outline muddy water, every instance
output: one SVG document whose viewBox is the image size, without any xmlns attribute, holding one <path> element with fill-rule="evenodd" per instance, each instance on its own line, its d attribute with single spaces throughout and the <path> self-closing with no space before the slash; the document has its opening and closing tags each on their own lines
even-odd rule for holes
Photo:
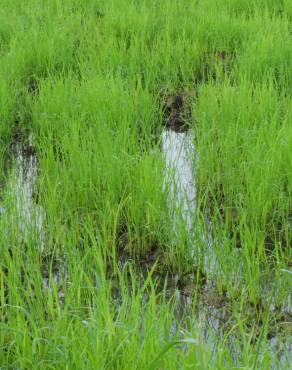
<svg viewBox="0 0 292 370">
<path fill-rule="evenodd" d="M 7 222 L 15 226 L 19 241 L 30 242 L 36 243 L 42 252 L 44 245 L 44 209 L 35 203 L 34 196 L 36 189 L 36 185 L 38 169 L 38 165 L 36 157 L 34 153 L 32 135 L 29 135 L 28 145 L 24 146 L 21 142 L 16 143 L 15 148 L 15 167 L 8 181 L 7 188 L 7 196 L 9 200 L 5 210 L 4 206 L 2 212 L 3 216 L 6 216 Z"/>
</svg>

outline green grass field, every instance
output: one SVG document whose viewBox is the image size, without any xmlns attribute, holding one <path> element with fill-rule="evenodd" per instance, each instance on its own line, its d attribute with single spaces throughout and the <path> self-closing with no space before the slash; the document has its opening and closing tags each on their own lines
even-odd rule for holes
<svg viewBox="0 0 292 370">
<path fill-rule="evenodd" d="M 0 369 L 291 369 L 292 331 L 292 2 L 286 0 L 0 0 L 0 200 Z M 188 95 L 184 108 L 184 118 L 194 137 L 193 169 L 196 185 L 196 209 L 191 233 L 179 212 L 170 212 L 169 186 L 165 186 L 166 170 L 161 143 L 168 97 Z M 32 202 L 43 214 L 42 249 L 37 224 L 30 225 L 30 231 L 22 232 L 15 188 L 10 184 L 18 179 L 16 145 L 21 145 L 24 154 L 37 160 L 37 177 Z M 211 247 L 202 236 L 210 233 Z"/>
</svg>

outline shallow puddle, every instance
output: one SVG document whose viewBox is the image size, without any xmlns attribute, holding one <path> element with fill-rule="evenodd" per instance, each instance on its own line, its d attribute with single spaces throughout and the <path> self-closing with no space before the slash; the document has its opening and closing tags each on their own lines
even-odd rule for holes
<svg viewBox="0 0 292 370">
<path fill-rule="evenodd" d="M 17 142 L 15 146 L 15 165 L 7 185 L 7 197 L 8 201 L 6 207 L 2 207 L 2 217 L 6 217 L 6 221 L 16 226 L 18 238 L 23 241 L 28 242 L 32 241 L 38 245 L 42 252 L 44 247 L 44 211 L 41 206 L 40 206 L 35 203 L 34 196 L 36 190 L 36 186 L 38 171 L 38 163 L 34 152 L 32 135 L 29 135 L 28 145 L 24 146 L 21 142 Z"/>
<path fill-rule="evenodd" d="M 214 247 L 220 245 L 220 241 L 212 239 L 211 224 L 207 219 L 202 232 L 198 235 L 199 225 L 196 225 L 196 185 L 194 167 L 197 156 L 194 143 L 194 138 L 191 130 L 177 130 L 167 129 L 162 134 L 162 151 L 165 159 L 166 171 L 164 187 L 168 192 L 169 200 L 169 209 L 173 217 L 174 227 L 179 231 L 180 222 L 183 221 L 184 227 L 190 238 L 189 241 L 192 245 L 195 268 L 197 256 L 203 255 L 203 272 L 207 272 L 209 277 L 215 275 L 218 264 Z M 204 283 L 200 288 L 196 289 L 193 275 L 183 288 L 178 288 L 177 280 L 168 294 L 175 294 L 177 303 L 177 314 L 178 320 L 195 305 L 196 316 L 195 320 L 199 323 L 204 336 L 208 341 L 214 352 L 216 352 L 216 342 L 210 337 L 210 333 L 214 333 L 214 338 L 222 338 L 231 327 L 232 323 L 232 315 L 228 298 L 223 294 L 219 293 L 210 281 Z M 292 361 L 292 342 L 285 334 L 283 339 L 275 332 L 269 340 L 272 358 L 275 363 L 279 360 L 285 366 Z M 280 311 L 290 314 L 291 305 L 283 306 Z M 291 325 L 291 316 L 290 321 L 284 324 Z M 292 299 L 288 292 L 288 300 Z M 175 331 L 176 324 L 171 328 Z M 204 249 L 201 254 L 200 248 Z M 288 359 L 287 353 L 291 354 Z M 193 297 L 195 291 L 197 296 Z M 236 248 L 237 253 L 241 252 Z M 236 338 L 236 333 L 232 334 Z"/>
<path fill-rule="evenodd" d="M 195 256 L 199 255 L 199 244 L 204 243 L 209 251 L 211 247 L 211 236 L 202 231 L 201 239 L 201 243 L 198 243 L 198 238 L 195 231 L 196 227 L 195 223 L 196 219 L 196 187 L 194 171 L 194 165 L 196 158 L 196 154 L 193 134 L 191 130 L 180 132 L 169 129 L 162 132 L 162 151 L 164 155 L 166 167 L 165 188 L 167 188 L 169 193 L 169 207 L 174 216 L 174 227 L 178 226 L 179 220 L 183 220 L 184 225 L 187 232 L 190 236 L 190 241 L 192 244 L 194 259 L 194 268 L 196 263 Z M 202 325 L 203 333 L 207 335 L 207 327 L 211 327 L 215 332 L 222 328 L 221 322 L 227 321 L 227 311 L 225 308 L 225 297 L 214 290 L 210 288 L 210 283 L 206 283 L 200 290 L 199 294 L 195 298 L 196 304 L 197 318 Z M 197 291 L 195 278 L 194 274 L 190 274 L 186 278 L 182 288 L 174 290 L 178 303 L 177 312 L 179 318 L 187 306 L 191 306 L 194 300 L 194 292 Z M 204 268 L 214 268 L 215 256 L 211 250 L 209 261 L 205 261 Z"/>
<path fill-rule="evenodd" d="M 166 171 L 164 187 L 168 191 L 169 197 L 169 210 L 173 214 L 174 228 L 178 230 L 181 221 L 182 221 L 192 247 L 192 253 L 195 265 L 197 259 L 203 256 L 204 271 L 215 272 L 217 264 L 216 256 L 212 247 L 211 223 L 206 220 L 204 227 L 198 233 L 199 223 L 196 224 L 196 191 L 195 170 L 194 166 L 197 158 L 194 142 L 194 136 L 191 130 L 184 130 L 182 131 L 169 129 L 162 132 L 162 151 L 165 159 Z M 200 251 L 203 245 L 204 251 Z"/>
<path fill-rule="evenodd" d="M 169 186 L 169 201 L 170 207 L 175 214 L 175 223 L 180 214 L 189 232 L 193 231 L 192 229 L 196 204 L 196 196 L 195 179 L 193 173 L 194 156 L 195 152 L 192 133 L 189 131 L 179 133 L 172 130 L 165 130 L 162 134 L 162 150 L 165 157 L 166 167 L 167 172 L 165 180 L 165 186 Z"/>
<path fill-rule="evenodd" d="M 173 215 L 174 226 L 179 228 L 182 221 L 185 229 L 189 233 L 195 257 L 199 245 L 205 244 L 206 248 L 202 253 L 208 256 L 204 262 L 204 269 L 211 277 L 210 270 L 215 269 L 216 261 L 211 234 L 211 224 L 207 223 L 206 229 L 200 237 L 200 244 L 196 230 L 196 185 L 194 167 L 196 156 L 193 133 L 189 130 L 182 132 L 176 132 L 172 130 L 165 130 L 162 134 L 162 150 L 165 158 L 166 172 L 164 186 L 169 195 L 169 208 Z M 240 357 L 233 347 L 232 340 L 238 341 L 239 334 L 231 332 L 234 321 L 228 297 L 216 289 L 216 284 L 210 280 L 202 282 L 202 277 L 197 281 L 196 274 L 193 272 L 184 276 L 183 283 L 180 276 L 167 276 L 167 292 L 168 297 L 175 296 L 177 321 L 172 324 L 171 333 L 175 333 L 183 326 L 186 318 L 191 319 L 194 326 L 199 326 L 204 338 L 212 350 L 215 357 L 218 340 L 224 338 L 230 342 L 230 351 L 235 359 Z M 38 173 L 38 164 L 33 148 L 32 137 L 29 137 L 29 144 L 26 148 L 19 142 L 16 146 L 16 158 L 14 170 L 8 182 L 7 190 L 14 203 L 14 209 L 10 211 L 7 207 L 1 210 L 2 216 L 8 215 L 10 221 L 16 224 L 22 239 L 26 241 L 35 241 L 42 251 L 44 247 L 44 224 L 45 216 L 44 209 L 35 203 L 34 196 Z M 275 364 L 280 360 L 283 368 L 292 362 L 292 342 L 285 333 L 285 339 L 276 333 L 269 340 L 271 356 Z M 66 269 L 62 272 L 58 268 L 51 274 L 45 274 L 42 283 L 44 291 L 56 289 L 59 300 L 65 302 L 67 291 L 63 289 L 66 279 Z M 292 325 L 288 315 L 287 320 L 283 320 L 282 326 Z M 140 275 L 142 285 L 148 272 L 144 271 Z M 120 300 L 119 292 L 117 288 L 113 299 Z M 284 311 L 291 311 L 291 296 L 290 302 Z M 196 263 L 194 256 L 194 271 Z M 147 297 L 142 298 L 147 302 Z"/>
</svg>

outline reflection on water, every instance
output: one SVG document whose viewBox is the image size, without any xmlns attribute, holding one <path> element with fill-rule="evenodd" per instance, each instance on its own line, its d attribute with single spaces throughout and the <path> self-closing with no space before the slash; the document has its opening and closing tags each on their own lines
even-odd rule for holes
<svg viewBox="0 0 292 370">
<path fill-rule="evenodd" d="M 194 217 L 196 192 L 195 185 L 195 179 L 193 175 L 193 168 L 195 148 L 194 149 L 193 138 L 191 131 L 187 131 L 182 133 L 178 133 L 171 130 L 167 130 L 162 133 L 162 150 L 165 157 L 167 171 L 166 184 L 169 184 L 170 204 L 174 206 L 174 211 L 179 212 L 185 222 L 188 231 L 191 231 Z"/>
<path fill-rule="evenodd" d="M 42 208 L 35 203 L 34 196 L 36 190 L 36 186 L 38 167 L 37 160 L 33 148 L 32 136 L 30 134 L 28 146 L 24 147 L 20 142 L 16 144 L 15 148 L 16 156 L 15 167 L 8 183 L 9 210 L 3 209 L 2 213 L 6 216 L 8 223 L 10 222 L 17 227 L 17 236 L 26 242 L 32 241 L 40 246 L 42 251 L 44 247 L 44 212 Z"/>
<path fill-rule="evenodd" d="M 186 230 L 190 234 L 195 264 L 195 256 L 199 255 L 198 247 L 201 243 L 196 243 L 198 240 L 195 235 L 196 189 L 194 173 L 194 163 L 196 156 L 193 134 L 190 130 L 182 132 L 176 132 L 172 130 L 167 130 L 162 133 L 162 150 L 165 158 L 166 170 L 165 186 L 169 188 L 169 208 L 174 211 L 174 220 L 175 226 L 178 226 L 178 220 L 182 219 L 185 225 Z M 214 302 L 218 295 L 214 293 L 213 298 L 213 303 L 205 304 L 200 294 L 197 298 L 197 318 L 201 322 L 204 333 L 207 334 L 207 327 L 211 327 L 215 331 L 220 330 L 220 320 L 226 320 L 227 314 L 223 304 L 216 305 Z M 202 235 L 199 236 L 205 247 L 205 252 L 208 256 L 208 261 L 204 262 L 204 267 L 211 269 L 214 264 L 215 256 L 211 248 L 211 238 L 209 233 L 202 232 Z M 191 305 L 191 300 L 182 290 L 176 290 L 176 296 L 179 309 L 176 314 L 181 317 L 180 309 L 184 310 L 186 307 Z M 211 291 L 209 285 L 205 292 Z M 195 288 L 191 286 L 193 292 Z M 206 249 L 210 253 L 206 253 Z"/>
<path fill-rule="evenodd" d="M 201 229 L 198 234 L 199 224 L 195 222 L 196 202 L 196 185 L 194 173 L 194 163 L 196 158 L 196 154 L 193 135 L 191 131 L 177 132 L 170 129 L 162 132 L 162 151 L 164 155 L 166 167 L 166 173 L 164 187 L 168 190 L 169 196 L 169 208 L 173 215 L 173 220 L 176 231 L 179 231 L 179 222 L 183 221 L 186 230 L 192 247 L 195 265 L 197 256 L 202 256 L 204 271 L 208 273 L 208 276 L 216 276 L 215 271 L 219 267 L 215 248 L 220 245 L 220 241 L 211 236 L 212 224 L 206 220 L 205 225 L 201 225 Z M 208 282 L 203 291 L 198 295 L 196 305 L 196 322 L 199 322 L 205 338 L 207 339 L 215 354 L 216 352 L 216 344 L 208 334 L 213 333 L 222 338 L 224 334 L 224 326 L 228 322 L 230 314 L 224 302 L 220 301 L 223 297 L 215 293 L 210 288 L 210 282 Z M 269 340 L 270 348 L 271 363 L 277 364 L 279 359 L 284 368 L 292 368 L 292 367 L 284 367 L 292 363 L 291 340 L 282 340 L 277 336 Z M 193 305 L 193 300 L 181 290 L 175 290 L 178 304 L 177 317 L 184 317 L 183 312 Z M 176 324 L 174 323 L 171 330 L 176 331 Z M 235 253 L 241 253 L 237 249 Z M 235 355 L 235 357 L 240 357 L 240 355 Z M 232 343 L 229 348 L 232 349 Z M 283 306 L 283 311 L 286 311 Z"/>
<path fill-rule="evenodd" d="M 212 247 L 211 224 L 207 220 L 198 234 L 198 228 L 195 222 L 196 202 L 196 185 L 194 173 L 194 165 L 196 158 L 196 153 L 194 143 L 194 138 L 191 130 L 181 132 L 170 130 L 165 130 L 162 134 L 162 149 L 165 159 L 166 169 L 165 186 L 169 191 L 169 208 L 174 215 L 173 218 L 176 229 L 179 229 L 179 221 L 183 221 L 187 232 L 190 243 L 192 243 L 192 252 L 194 259 L 202 257 L 205 271 L 214 273 L 217 265 L 216 256 Z"/>
</svg>

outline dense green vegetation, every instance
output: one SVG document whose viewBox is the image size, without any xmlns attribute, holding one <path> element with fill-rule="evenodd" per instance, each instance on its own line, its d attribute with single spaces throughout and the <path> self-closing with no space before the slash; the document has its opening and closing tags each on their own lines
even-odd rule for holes
<svg viewBox="0 0 292 370">
<path fill-rule="evenodd" d="M 32 0 L 0 0 L 0 83 L 1 205 L 12 217 L 0 216 L 0 368 L 35 369 L 249 369 L 288 368 L 291 357 L 292 228 L 292 42 L 292 2 L 288 0 Z M 164 184 L 165 168 L 160 140 L 164 122 L 165 97 L 183 92 L 190 96 L 186 118 L 195 136 L 194 168 L 197 188 L 197 212 L 193 234 L 202 235 L 207 218 L 212 228 L 212 254 L 201 236 L 193 240 L 181 221 L 175 231 Z M 35 200 L 45 213 L 45 241 L 43 252 L 36 238 L 23 238 L 15 222 L 11 222 L 17 210 L 7 184 L 13 173 L 13 142 L 20 141 L 25 147 L 32 132 L 39 167 Z M 214 312 L 224 316 L 216 330 L 211 328 Z M 178 297 L 177 288 L 182 292 L 183 300 Z M 210 296 L 221 304 L 210 303 Z"/>
</svg>

